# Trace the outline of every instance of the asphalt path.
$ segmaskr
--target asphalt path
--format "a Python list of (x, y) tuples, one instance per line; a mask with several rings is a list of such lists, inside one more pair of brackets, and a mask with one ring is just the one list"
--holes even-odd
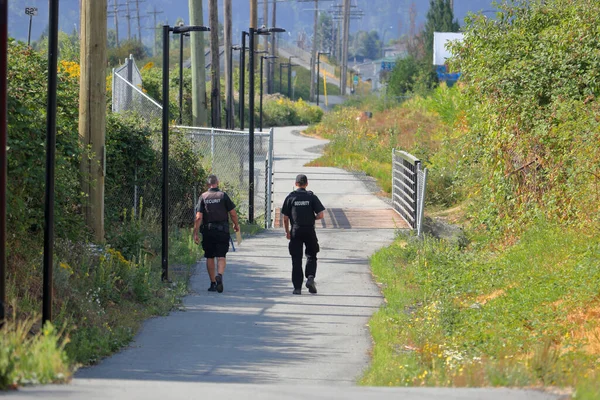
[[(502, 389), (368, 388), (354, 386), (369, 364), (372, 343), (368, 328), (369, 319), (384, 301), (369, 269), (368, 257), (394, 239), (394, 229), (318, 229), (321, 248), (317, 276), (318, 294), (312, 296), (305, 288), (301, 296), (292, 295), (291, 264), (283, 229), (270, 230), (248, 239), (229, 254), (223, 293), (207, 293), (208, 281), (203, 260), (191, 281), (192, 293), (184, 299), (185, 311), (176, 311), (167, 316), (148, 320), (130, 346), (96, 366), (79, 370), (71, 384), (29, 387), (5, 396), (27, 399), (184, 399), (217, 397), (221, 399), (327, 399), (336, 398), (364, 400), (388, 397), (411, 399), (553, 399), (557, 397), (539, 392)], [(293, 186), (296, 173), (305, 173), (309, 179), (309, 188), (319, 196), (325, 207), (378, 209), (388, 207), (385, 202), (371, 193), (363, 182), (350, 173), (334, 168), (308, 168), (303, 165), (318, 156), (323, 141), (301, 136), (296, 128), (282, 128), (275, 131), (275, 204), (280, 205)]]

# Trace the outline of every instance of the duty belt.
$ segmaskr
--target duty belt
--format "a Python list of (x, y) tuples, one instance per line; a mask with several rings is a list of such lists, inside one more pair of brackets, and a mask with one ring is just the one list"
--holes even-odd
[(228, 223), (224, 222), (213, 222), (205, 225), (207, 230), (214, 230), (224, 232), (224, 231), (228, 231), (229, 229)]

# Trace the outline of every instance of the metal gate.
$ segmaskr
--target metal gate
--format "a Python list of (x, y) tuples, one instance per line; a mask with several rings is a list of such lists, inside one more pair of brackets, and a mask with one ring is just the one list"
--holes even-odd
[(421, 169), (421, 161), (412, 155), (406, 152), (393, 149), (392, 154), (392, 200), (394, 209), (409, 225), (413, 229), (417, 229), (417, 235), (420, 236), (422, 229), (422, 223), (424, 207), (427, 176), (427, 169)]

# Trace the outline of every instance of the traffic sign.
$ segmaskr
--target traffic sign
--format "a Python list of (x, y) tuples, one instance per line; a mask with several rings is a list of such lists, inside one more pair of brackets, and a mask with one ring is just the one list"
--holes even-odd
[(25, 14), (29, 16), (36, 16), (38, 12), (38, 8), (36, 7), (26, 7), (25, 10)]
[(359, 81), (359, 77), (355, 75), (353, 78), (354, 85), (358, 85)]

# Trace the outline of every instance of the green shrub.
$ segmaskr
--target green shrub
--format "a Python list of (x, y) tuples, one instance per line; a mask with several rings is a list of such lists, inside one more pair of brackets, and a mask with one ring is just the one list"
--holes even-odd
[(64, 348), (67, 340), (63, 335), (59, 334), (51, 324), (46, 324), (43, 330), (35, 334), (31, 333), (38, 322), (31, 319), (19, 322), (6, 322), (0, 330), (0, 390), (5, 390), (28, 384), (42, 384), (64, 382), (71, 376), (71, 369)]
[(323, 111), (319, 107), (311, 105), (302, 100), (294, 101), (282, 97), (277, 95), (267, 97), (263, 107), (263, 124), (265, 127), (286, 126), (306, 125), (319, 122), (323, 115)]
[[(19, 236), (34, 232), (41, 231), (44, 208), (45, 167), (46, 115), (41, 109), (46, 105), (47, 89), (47, 61), (35, 51), (24, 44), (11, 41), (9, 45), (8, 64), (8, 150), (7, 225), (10, 236)], [(83, 201), (80, 191), (81, 179), (79, 165), (83, 152), (79, 144), (78, 133), (78, 79), (59, 69), (57, 98), (56, 165), (56, 211), (55, 215), (56, 233), (59, 237), (81, 237), (83, 230), (83, 220), (80, 213), (80, 208)]]
[(502, 4), (496, 19), (473, 15), (468, 18), (463, 42), (454, 46), (456, 57), (454, 69), (462, 71), (462, 91), (467, 101), (464, 108), (469, 126), (457, 147), (461, 152), (461, 174), (467, 178), (465, 184), (475, 196), (474, 214), (482, 224), (490, 229), (519, 229), (541, 212), (553, 219), (568, 222), (592, 223), (598, 219), (598, 186), (600, 179), (600, 155), (596, 149), (600, 139), (600, 125), (597, 120), (600, 104), (597, 99), (600, 94), (600, 41), (594, 33), (600, 23), (600, 12), (596, 1), (536, 0)]

